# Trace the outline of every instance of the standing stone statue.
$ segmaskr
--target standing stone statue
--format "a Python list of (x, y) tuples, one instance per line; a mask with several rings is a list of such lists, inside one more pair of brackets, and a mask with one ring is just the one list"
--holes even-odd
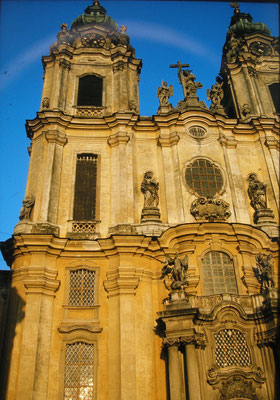
[(158, 194), (159, 184), (153, 177), (153, 171), (148, 170), (144, 175), (144, 178), (141, 184), (141, 191), (144, 196), (144, 206), (142, 212), (141, 218), (141, 222), (160, 222), (160, 213), (158, 208), (159, 198)]
[(163, 263), (162, 274), (161, 278), (163, 278), (167, 275), (170, 274), (172, 282), (171, 285), (171, 292), (178, 291), (184, 291), (186, 286), (188, 285), (187, 279), (188, 261), (188, 256), (186, 256), (181, 260), (176, 252), (174, 259), (167, 255)]
[(216, 84), (211, 86), (211, 90), (207, 89), (207, 97), (209, 101), (210, 99), (212, 103), (210, 107), (210, 110), (216, 113), (219, 113), (225, 115), (225, 114), (222, 104), (221, 106), (221, 102), (224, 96), (224, 93), (222, 87), (222, 82), (216, 82)]
[(22, 220), (30, 220), (30, 218), (31, 212), (35, 202), (35, 200), (32, 194), (27, 196), (26, 196), (23, 201), (22, 200), (23, 205), (20, 211), (20, 214), (19, 219)]
[(162, 81), (162, 86), (160, 87), (158, 87), (157, 93), (157, 97), (158, 97), (160, 102), (160, 106), (168, 106), (169, 104), (169, 97), (172, 96), (173, 96), (173, 87), (171, 84), (168, 88), (166, 81)]
[(196, 97), (197, 93), (197, 89), (201, 88), (204, 86), (199, 82), (194, 82), (194, 81), (196, 78), (194, 74), (193, 74), (191, 70), (184, 70), (183, 73), (182, 78), (182, 82), (184, 90), (185, 97)]
[(276, 285), (275, 284), (273, 277), (273, 270), (272, 255), (265, 255), (260, 253), (256, 256), (257, 268), (253, 268), (257, 279), (260, 282), (261, 286), (261, 293), (267, 289), (272, 287)]
[(257, 174), (253, 173), (251, 173), (248, 178), (249, 183), (248, 192), (249, 197), (251, 201), (251, 206), (257, 211), (263, 209), (267, 209), (266, 187), (266, 184), (258, 180)]

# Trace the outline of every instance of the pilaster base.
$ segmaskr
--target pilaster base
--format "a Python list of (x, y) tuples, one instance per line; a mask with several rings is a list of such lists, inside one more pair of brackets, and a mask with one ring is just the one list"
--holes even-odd
[(275, 221), (274, 220), (274, 215), (272, 210), (270, 209), (259, 209), (261, 210), (257, 210), (254, 214), (254, 220), (255, 224), (265, 232), (271, 237), (279, 237), (279, 229)]
[(157, 222), (161, 223), (160, 216), (160, 212), (158, 208), (156, 207), (152, 207), (150, 208), (143, 208), (141, 216), (141, 223), (150, 222)]

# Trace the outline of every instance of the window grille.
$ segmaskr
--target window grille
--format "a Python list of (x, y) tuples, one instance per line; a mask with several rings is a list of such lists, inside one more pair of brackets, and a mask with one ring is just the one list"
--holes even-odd
[(77, 106), (93, 106), (102, 107), (102, 98), (103, 82), (102, 78), (100, 78), (94, 75), (87, 75), (80, 78), (79, 81), (78, 95)]
[(196, 138), (200, 138), (205, 137), (206, 133), (206, 130), (203, 128), (198, 126), (194, 126), (189, 129), (189, 133), (194, 137)]
[(93, 398), (94, 383), (93, 379), (94, 365), (94, 345), (82, 342), (78, 342), (66, 345), (65, 373), (64, 384), (64, 400), (92, 400)]
[(221, 171), (214, 165), (210, 163), (210, 161), (203, 159), (198, 159), (186, 168), (185, 176), (187, 185), (194, 191), (197, 195), (205, 197), (214, 197), (222, 189), (223, 183), (223, 179)]
[(77, 154), (76, 174), (75, 189), (74, 200), (73, 221), (94, 221), (96, 218), (96, 195), (97, 173), (97, 166), (98, 156), (95, 154)]
[(74, 271), (70, 271), (70, 282), (69, 305), (71, 306), (93, 306), (95, 301), (95, 271), (91, 271), (86, 269), (79, 269)]
[(206, 295), (225, 293), (237, 294), (237, 287), (235, 275), (233, 262), (228, 255), (222, 252), (208, 252), (205, 256), (202, 261), (203, 269), (203, 277), (204, 291)]
[(215, 344), (216, 342), (215, 356), (217, 365), (221, 368), (224, 368), (230, 366), (236, 366), (245, 367), (251, 364), (251, 360), (250, 353), (245, 338), (245, 334), (235, 329), (225, 329), (216, 334), (215, 335)]

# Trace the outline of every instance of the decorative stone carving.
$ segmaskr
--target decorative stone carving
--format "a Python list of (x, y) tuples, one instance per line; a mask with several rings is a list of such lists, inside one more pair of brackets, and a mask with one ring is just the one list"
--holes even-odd
[(48, 109), (50, 105), (50, 101), (48, 97), (44, 97), (42, 101), (42, 108), (44, 109)]
[(130, 100), (129, 103), (129, 110), (130, 110), (137, 113), (138, 110), (137, 103), (135, 100)]
[(194, 201), (191, 205), (190, 211), (196, 220), (207, 220), (211, 222), (215, 220), (219, 220), (223, 221), (230, 217), (231, 213), (229, 210), (229, 204), (223, 200), (219, 199), (209, 198), (204, 197), (200, 197)]
[(260, 253), (256, 256), (257, 268), (253, 268), (255, 274), (257, 279), (260, 283), (261, 285), (260, 291), (261, 293), (265, 291), (267, 289), (271, 288), (275, 286), (275, 283), (273, 277), (273, 268), (272, 255), (265, 255)]
[(68, 28), (68, 25), (66, 23), (62, 23), (60, 26), (61, 30), (57, 35), (57, 43), (58, 45), (62, 44), (66, 44), (69, 45), (71, 40), (70, 35), (71, 37), (70, 33), (67, 28)]
[(278, 232), (276, 224), (274, 220), (274, 215), (272, 210), (267, 207), (266, 184), (260, 181), (256, 173), (251, 173), (248, 178), (249, 183), (248, 192), (249, 197), (251, 201), (250, 204), (255, 209), (254, 218), (254, 223), (258, 225), (271, 236), (278, 236)]
[(257, 400), (258, 398), (256, 394), (256, 391), (253, 385), (253, 382), (251, 381), (246, 380), (244, 377), (240, 376), (234, 376), (232, 377), (231, 377), (226, 381), (222, 384), (220, 400), (228, 400), (236, 398), (242, 398), (254, 400)]
[(241, 108), (241, 112), (244, 117), (245, 117), (251, 113), (251, 108), (249, 104), (245, 103), (244, 103)]
[(144, 175), (144, 178), (141, 184), (141, 191), (144, 195), (144, 206), (141, 217), (141, 222), (147, 222), (151, 221), (160, 222), (160, 213), (158, 207), (159, 200), (158, 193), (159, 184), (153, 177), (153, 171), (148, 170)]
[(19, 219), (22, 220), (30, 220), (31, 212), (33, 208), (35, 201), (35, 199), (33, 195), (32, 194), (28, 195), (27, 195), (22, 202), (23, 204), (22, 209), (21, 207)]
[(225, 46), (225, 50), (227, 62), (229, 63), (233, 63), (237, 61), (239, 55), (242, 54), (243, 50), (244, 42), (245, 44), (244, 39), (240, 38), (238, 38), (234, 35), (232, 34), (229, 40)]
[(212, 103), (210, 107), (210, 111), (220, 114), (225, 115), (225, 112), (223, 107), (221, 104), (221, 102), (224, 96), (224, 92), (222, 88), (222, 82), (219, 78), (219, 82), (218, 80), (215, 85), (212, 85), (210, 91), (208, 88), (207, 91), (207, 97), (209, 101), (210, 99)]
[(170, 295), (172, 300), (176, 299), (176, 293), (180, 292), (185, 295), (185, 288), (188, 284), (187, 276), (188, 266), (188, 257), (187, 255), (182, 259), (179, 258), (178, 253), (176, 253), (174, 258), (169, 257), (171, 256), (166, 255), (163, 264), (161, 279), (168, 275), (170, 276), (171, 280), (171, 291)]

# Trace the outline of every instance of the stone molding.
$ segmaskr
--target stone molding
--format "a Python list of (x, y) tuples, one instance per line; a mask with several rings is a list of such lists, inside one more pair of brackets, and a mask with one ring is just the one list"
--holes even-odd
[(62, 146), (66, 146), (65, 145), (68, 141), (67, 136), (63, 133), (60, 132), (56, 130), (48, 130), (50, 131), (45, 131), (41, 132), (45, 135), (45, 137), (48, 143), (55, 143)]
[(238, 141), (233, 137), (235, 136), (226, 136), (222, 134), (221, 133), (218, 139), (218, 142), (223, 146), (229, 149), (235, 149), (237, 147)]
[(103, 329), (103, 328), (99, 326), (94, 324), (94, 322), (90, 324), (62, 324), (58, 329), (59, 333), (66, 334), (71, 333), (75, 331), (86, 331), (92, 333), (101, 333)]
[(136, 295), (136, 290), (139, 284), (140, 278), (135, 268), (129, 267), (120, 267), (112, 271), (106, 273), (108, 279), (103, 282), (106, 293), (107, 292), (109, 297), (111, 297), (126, 294)]
[(158, 138), (158, 145), (162, 147), (170, 147), (179, 143), (180, 137), (176, 132), (173, 132), (168, 135), (160, 135)]
[(22, 267), (14, 271), (13, 275), (13, 279), (15, 280), (19, 279), (23, 282), (24, 286), (27, 290), (26, 294), (42, 294), (51, 296), (55, 296), (55, 292), (59, 289), (60, 285), (60, 281), (56, 279), (58, 272), (48, 269), (44, 267), (34, 266), (30, 266), (28, 267)]
[(114, 147), (120, 145), (120, 144), (124, 144), (126, 145), (130, 140), (130, 136), (126, 133), (128, 132), (119, 132), (115, 134), (109, 136), (108, 141), (108, 143), (110, 147)]
[(63, 58), (62, 57), (59, 61), (59, 66), (63, 67), (64, 68), (69, 70), (71, 69), (71, 65), (70, 61), (67, 60)]
[(267, 136), (265, 139), (265, 145), (270, 149), (275, 149), (279, 151), (280, 151), (280, 144), (278, 140), (273, 136)]

